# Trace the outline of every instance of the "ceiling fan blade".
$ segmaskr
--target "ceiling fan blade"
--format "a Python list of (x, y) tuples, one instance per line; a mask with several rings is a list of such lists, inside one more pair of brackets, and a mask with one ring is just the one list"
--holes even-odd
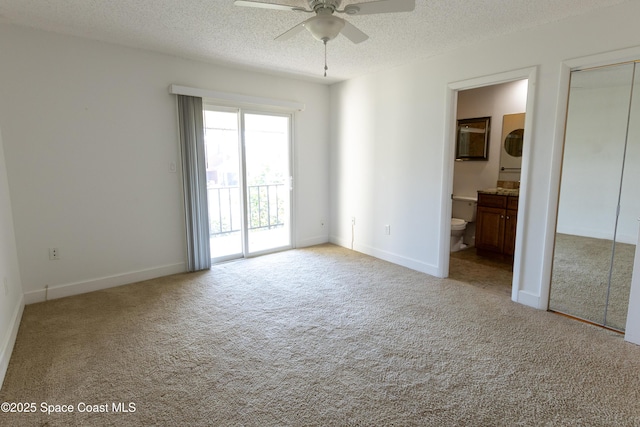
[(293, 27), (282, 34), (276, 37), (274, 40), (281, 41), (287, 40), (291, 38), (300, 32), (306, 27), (304, 27), (305, 23), (309, 20), (307, 20)]
[(366, 34), (350, 23), (344, 20), (345, 25), (341, 31), (342, 36), (343, 35), (356, 44), (363, 42), (369, 38), (367, 34)]
[(240, 6), (260, 8), (277, 10), (292, 11), (298, 11), (311, 12), (303, 8), (286, 5), (279, 4), (275, 3), (267, 3), (259, 1), (249, 0), (235, 0), (234, 3), (235, 6)]
[(415, 10), (415, 0), (380, 0), (371, 2), (351, 4), (346, 6), (342, 12), (343, 12), (349, 15), (361, 15), (385, 13), (404, 12), (409, 12)]

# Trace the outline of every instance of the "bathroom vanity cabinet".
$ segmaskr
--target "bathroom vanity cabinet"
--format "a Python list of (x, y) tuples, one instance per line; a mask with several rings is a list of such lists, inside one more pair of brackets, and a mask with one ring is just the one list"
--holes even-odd
[(496, 192), (485, 192), (479, 191), (478, 196), (476, 224), (476, 238), (475, 242), (477, 250), (480, 255), (500, 255), (506, 258), (512, 258), (514, 254), (517, 219), (518, 199), (518, 195), (504, 194), (500, 194)]

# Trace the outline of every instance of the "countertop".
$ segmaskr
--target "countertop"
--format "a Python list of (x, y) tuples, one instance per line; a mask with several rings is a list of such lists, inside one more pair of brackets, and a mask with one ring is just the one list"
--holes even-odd
[(495, 188), (488, 188), (490, 189), (478, 190), (478, 193), (484, 194), (499, 195), (511, 196), (518, 197), (519, 195), (519, 189), (515, 189)]

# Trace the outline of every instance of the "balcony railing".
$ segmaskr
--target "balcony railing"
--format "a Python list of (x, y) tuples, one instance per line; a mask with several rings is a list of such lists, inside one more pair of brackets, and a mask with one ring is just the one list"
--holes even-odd
[[(284, 226), (285, 210), (285, 184), (282, 183), (248, 186), (248, 226), (249, 230), (278, 228)], [(208, 187), (209, 226), (211, 236), (224, 235), (240, 231), (242, 222), (240, 198), (240, 189), (237, 185), (228, 187)]]

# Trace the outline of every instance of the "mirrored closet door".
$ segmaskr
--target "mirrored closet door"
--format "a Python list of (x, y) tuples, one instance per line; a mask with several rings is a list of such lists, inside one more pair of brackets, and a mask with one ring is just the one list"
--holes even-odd
[(611, 66), (572, 72), (566, 126), (549, 307), (553, 311), (565, 313), (615, 330), (624, 331), (625, 327), (638, 233), (640, 208), (640, 64), (627, 63)]

